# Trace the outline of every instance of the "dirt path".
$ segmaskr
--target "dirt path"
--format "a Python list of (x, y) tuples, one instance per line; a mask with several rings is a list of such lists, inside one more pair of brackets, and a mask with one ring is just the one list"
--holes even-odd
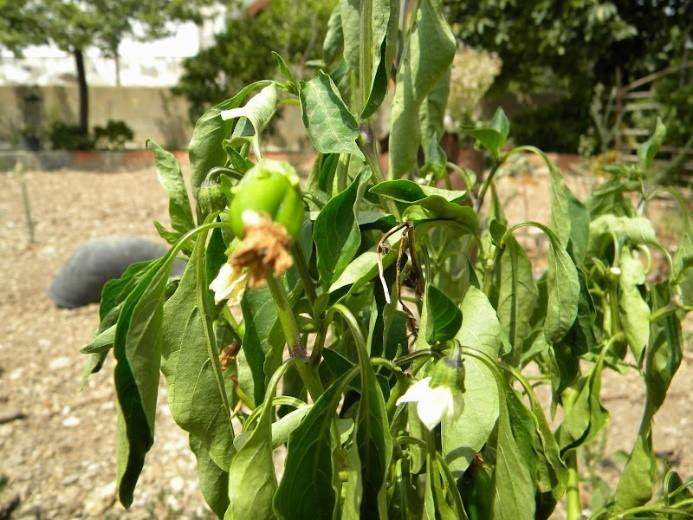
[[(7, 488), (0, 496), (0, 507), (18, 495), (21, 501), (18, 512), (26, 518), (204, 518), (208, 516), (196, 487), (194, 462), (188, 450), (186, 437), (170, 420), (163, 386), (160, 397), (155, 446), (149, 454), (131, 512), (126, 512), (114, 502), (115, 454), (115, 415), (110, 362), (82, 390), (79, 383), (84, 359), (78, 349), (87, 342), (97, 324), (97, 305), (70, 311), (56, 309), (44, 294), (55, 273), (78, 244), (88, 239), (113, 234), (131, 234), (155, 238), (152, 220), (167, 221), (166, 199), (151, 170), (130, 173), (104, 174), (75, 172), (27, 173), (27, 184), (35, 225), (35, 244), (28, 245), (18, 177), (0, 174), (0, 248), (4, 252), (0, 265), (3, 292), (0, 307), (0, 417), (17, 412), (25, 416), (0, 425), (0, 474), (9, 477)], [(693, 455), (684, 448), (691, 439), (693, 409), (690, 398), (693, 393), (693, 360), (689, 353), (674, 381), (670, 395), (656, 419), (655, 442), (658, 449), (687, 474), (693, 473)], [(620, 379), (608, 376), (604, 388), (604, 402), (611, 412), (608, 451), (629, 448), (634, 438), (640, 412), (642, 385), (636, 376)], [(530, 196), (533, 205), (540, 205)]]

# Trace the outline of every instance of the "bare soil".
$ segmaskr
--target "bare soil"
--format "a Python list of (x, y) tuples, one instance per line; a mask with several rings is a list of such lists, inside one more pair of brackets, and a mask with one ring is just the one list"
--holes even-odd
[[(105, 174), (70, 171), (26, 173), (26, 182), (35, 230), (35, 241), (29, 244), (22, 200), (20, 178), (12, 174), (0, 175), (0, 277), (3, 296), (0, 304), (0, 475), (9, 478), (6, 488), (0, 495), (0, 509), (18, 496), (16, 518), (209, 518), (195, 482), (195, 463), (187, 447), (187, 438), (171, 420), (162, 383), (155, 445), (148, 456), (132, 508), (128, 512), (115, 502), (115, 416), (111, 361), (81, 389), (83, 358), (79, 350), (90, 338), (98, 322), (97, 304), (74, 310), (57, 310), (45, 294), (53, 277), (77, 245), (89, 239), (114, 234), (130, 234), (156, 238), (152, 220), (167, 221), (166, 198), (151, 169), (128, 173)], [(656, 418), (654, 438), (657, 451), (685, 474), (693, 474), (693, 456), (686, 446), (691, 440), (693, 408), (693, 359), (690, 345), (664, 405)], [(631, 447), (637, 430), (642, 406), (643, 384), (635, 373), (621, 378), (609, 373), (605, 378), (602, 396), (611, 417), (605, 454)], [(503, 196), (516, 192), (521, 202), (518, 218), (533, 217), (533, 210), (544, 212), (548, 206), (545, 183), (540, 180), (514, 181)]]

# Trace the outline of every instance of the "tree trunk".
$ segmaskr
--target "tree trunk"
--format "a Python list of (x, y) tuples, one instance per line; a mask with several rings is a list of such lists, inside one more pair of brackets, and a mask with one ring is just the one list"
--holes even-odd
[(87, 136), (89, 132), (89, 96), (84, 62), (83, 51), (80, 49), (75, 49), (73, 53), (75, 61), (77, 72), (79, 99), (79, 121), (80, 135)]
[(114, 55), (115, 73), (116, 86), (120, 87), (121, 85), (121, 66), (120, 57), (117, 51)]

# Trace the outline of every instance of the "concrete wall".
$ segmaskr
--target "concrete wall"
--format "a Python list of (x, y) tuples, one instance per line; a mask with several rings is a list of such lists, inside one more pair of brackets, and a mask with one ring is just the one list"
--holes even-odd
[[(90, 128), (105, 124), (109, 119), (125, 121), (134, 131), (135, 137), (127, 148), (143, 148), (146, 138), (151, 138), (168, 149), (186, 149), (193, 126), (188, 117), (188, 104), (184, 98), (173, 96), (168, 88), (130, 87), (90, 87)], [(78, 101), (77, 88), (73, 86), (34, 87), (0, 86), (0, 148), (10, 148), (16, 145), (22, 129), (30, 127), (46, 128), (54, 121), (78, 123)], [(301, 120), (299, 107), (294, 106), (282, 106), (271, 133), (263, 139), (263, 145), (269, 150), (297, 151), (306, 148), (307, 139)], [(27, 97), (40, 97), (40, 102), (27, 102)]]
[[(189, 139), (190, 126), (187, 113), (187, 104), (184, 99), (172, 96), (168, 88), (126, 87), (93, 87), (89, 89), (90, 105), (89, 123), (91, 128), (98, 125), (104, 125), (109, 119), (126, 121), (135, 133), (135, 138), (129, 146), (142, 147), (146, 138), (152, 138), (161, 144), (171, 148), (185, 146)], [(55, 120), (76, 124), (78, 117), (78, 100), (77, 87), (71, 86), (37, 87), (1, 86), (0, 94), (0, 141), (15, 143), (20, 131), (24, 128), (35, 126), (46, 128)], [(29, 96), (39, 96), (40, 102), (26, 101)]]

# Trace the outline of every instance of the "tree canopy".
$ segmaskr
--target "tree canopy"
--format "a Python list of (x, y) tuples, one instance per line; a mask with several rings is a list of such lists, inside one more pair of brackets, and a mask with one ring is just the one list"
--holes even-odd
[(83, 136), (88, 135), (88, 92), (83, 53), (89, 47), (98, 47), (107, 56), (115, 59), (118, 66), (118, 49), (121, 42), (126, 36), (145, 38), (160, 37), (170, 32), (171, 28), (166, 23), (172, 20), (201, 20), (200, 8), (212, 0), (93, 0), (86, 2), (75, 0), (0, 0), (0, 10), (4, 13), (0, 23), (0, 45), (17, 54), (29, 45), (42, 44), (53, 44), (65, 52), (72, 54), (75, 60), (80, 102), (79, 132)]
[(217, 35), (213, 45), (201, 51), (198, 55), (185, 60), (183, 74), (174, 92), (186, 97), (191, 104), (190, 113), (191, 119), (196, 119), (207, 106), (229, 96), (246, 84), (272, 75), (277, 64), (270, 51), (279, 52), (288, 63), (295, 65), (300, 76), (301, 70), (308, 60), (322, 57), (322, 42), (326, 29), (327, 21), (337, 0), (303, 0), (299, 9), (293, 0), (274, 0), (257, 14), (252, 15), (248, 13), (240, 17), (229, 17), (225, 31)]
[(627, 82), (665, 66), (673, 59), (682, 56), (693, 22), (693, 11), (689, 0), (619, 0), (611, 1), (589, 0), (523, 2), (515, 0), (483, 0), (476, 2), (448, 2), (447, 10), (457, 35), (464, 43), (499, 53), (504, 66), (495, 88), (506, 89), (512, 82), (516, 87), (534, 90), (557, 84), (576, 92), (600, 82), (606, 85), (614, 84), (616, 69), (621, 71), (622, 81)]

